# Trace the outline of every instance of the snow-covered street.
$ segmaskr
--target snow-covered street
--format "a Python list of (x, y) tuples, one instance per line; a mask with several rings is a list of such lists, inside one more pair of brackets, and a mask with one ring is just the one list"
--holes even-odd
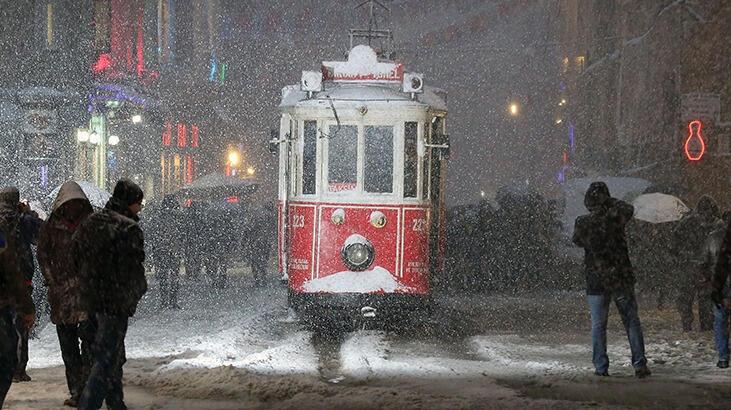
[[(674, 311), (640, 310), (647, 329), (647, 349), (653, 375), (649, 380), (636, 381), (629, 363), (629, 351), (617, 316), (610, 319), (610, 379), (600, 379), (592, 376), (587, 314), (581, 292), (546, 295), (442, 297), (432, 321), (407, 324), (370, 322), (354, 331), (314, 330), (294, 319), (286, 308), (286, 290), (277, 283), (265, 288), (252, 288), (248, 279), (234, 282), (229, 289), (217, 294), (205, 284), (186, 283), (181, 311), (158, 311), (155, 282), (130, 326), (127, 342), (128, 362), (124, 369), (129, 408), (316, 408), (331, 407), (452, 408), (507, 407), (646, 406), (662, 408), (699, 404), (709, 407), (723, 407), (731, 372), (716, 369), (711, 333), (680, 333)], [(32, 383), (14, 384), (6, 404), (10, 409), (59, 408), (66, 395), (60, 354), (53, 325), (45, 325), (30, 347)]]

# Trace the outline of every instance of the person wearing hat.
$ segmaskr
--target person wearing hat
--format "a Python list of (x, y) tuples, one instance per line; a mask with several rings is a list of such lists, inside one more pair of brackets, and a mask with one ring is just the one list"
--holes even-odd
[(635, 281), (626, 241), (625, 226), (632, 218), (634, 211), (632, 205), (611, 197), (607, 185), (603, 182), (593, 182), (586, 192), (584, 203), (590, 214), (580, 216), (576, 219), (573, 237), (573, 243), (585, 249), (585, 272), (587, 284), (587, 297), (590, 308), (592, 327), (593, 361), (596, 376), (608, 376), (609, 360), (607, 353), (607, 325), (610, 304), (613, 300), (619, 312), (629, 340), (635, 376), (643, 379), (651, 374), (647, 364), (644, 341), (634, 289)]
[(17, 188), (10, 188), (0, 189), (0, 408), (2, 407), (7, 393), (11, 385), (18, 360), (18, 336), (14, 322), (19, 323), (22, 330), (26, 331), (32, 328), (35, 318), (35, 308), (22, 271), (20, 235), (20, 219), (18, 213), (19, 196)]
[(84, 284), (81, 296), (82, 307), (89, 315), (89, 320), (94, 329), (92, 348), (93, 365), (78, 404), (78, 409), (99, 409), (105, 400), (108, 409), (126, 409), (123, 398), (122, 367), (125, 361), (124, 344), (129, 318), (133, 316), (140, 300), (147, 290), (147, 283), (143, 264), (145, 259), (143, 234), (138, 224), (138, 213), (142, 210), (143, 191), (133, 182), (123, 178), (116, 185), (111, 198), (103, 209), (94, 213), (84, 220), (73, 235), (72, 252), (77, 271)]

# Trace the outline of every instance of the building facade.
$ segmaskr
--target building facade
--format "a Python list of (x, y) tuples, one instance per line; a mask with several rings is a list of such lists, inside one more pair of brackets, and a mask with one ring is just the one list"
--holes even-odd
[[(728, 189), (728, 178), (722, 176), (728, 167), (729, 140), (726, 123), (730, 118), (728, 71), (731, 67), (728, 55), (731, 47), (725, 27), (731, 22), (730, 4), (716, 0), (693, 2), (656, 0), (644, 1), (562, 0), (557, 3), (559, 19), (557, 35), (562, 53), (561, 60), (568, 88), (568, 109), (575, 124), (575, 152), (572, 159), (572, 173), (580, 175), (616, 175), (642, 177), (651, 181), (657, 189), (677, 194), (693, 204), (701, 194), (710, 193), (726, 204), (731, 204), (731, 193)], [(685, 143), (689, 137), (689, 122), (702, 119), (705, 152), (699, 160), (686, 152)]]

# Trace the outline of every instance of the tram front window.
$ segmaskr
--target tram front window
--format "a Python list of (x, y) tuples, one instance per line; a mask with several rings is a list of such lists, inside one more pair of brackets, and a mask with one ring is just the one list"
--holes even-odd
[(338, 131), (338, 126), (329, 126), (328, 151), (328, 192), (335, 192), (352, 191), (356, 189), (357, 183), (357, 150), (358, 130), (357, 126), (351, 125), (343, 125)]
[(367, 126), (364, 128), (365, 150), (364, 173), (364, 188), (366, 192), (375, 193), (391, 193), (393, 190), (393, 127), (387, 126)]

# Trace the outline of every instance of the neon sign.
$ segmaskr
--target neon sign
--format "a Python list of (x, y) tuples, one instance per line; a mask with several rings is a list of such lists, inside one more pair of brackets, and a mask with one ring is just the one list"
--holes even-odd
[(705, 143), (701, 133), (702, 124), (700, 120), (695, 120), (690, 122), (688, 126), (689, 134), (684, 146), (685, 156), (692, 161), (699, 161), (705, 153), (706, 149)]

